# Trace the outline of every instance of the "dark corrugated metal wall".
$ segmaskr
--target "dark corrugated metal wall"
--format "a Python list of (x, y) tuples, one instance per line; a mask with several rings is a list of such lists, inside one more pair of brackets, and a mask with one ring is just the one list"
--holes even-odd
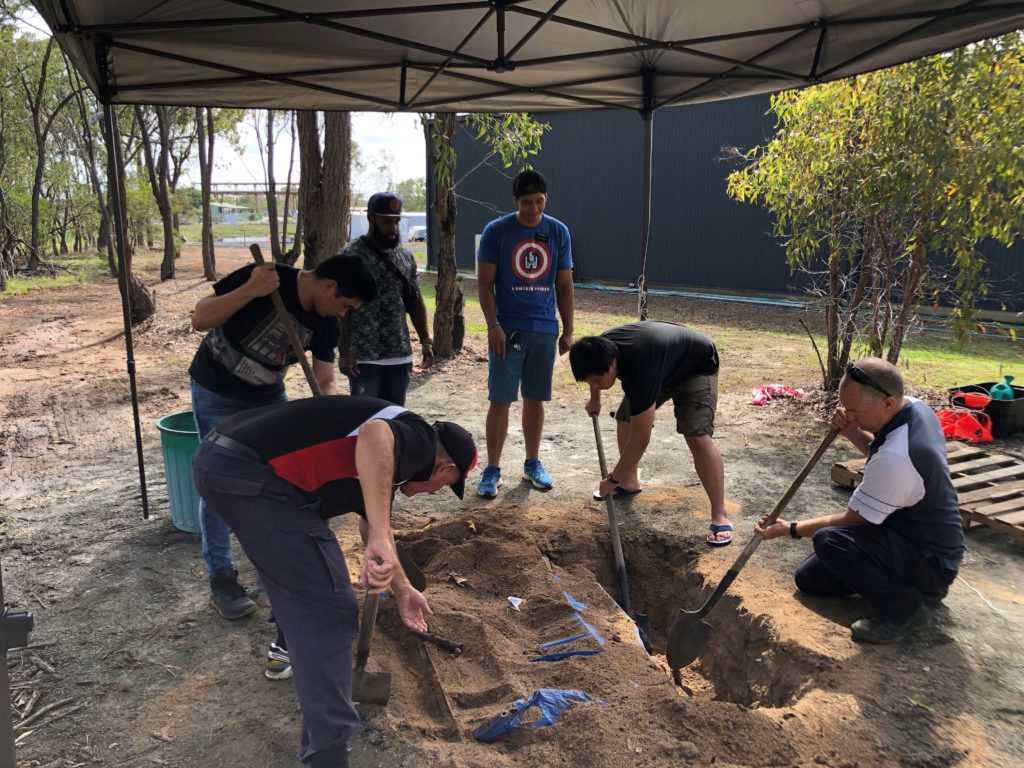
[[(786, 294), (805, 282), (790, 273), (782, 246), (771, 234), (772, 218), (758, 206), (737, 203), (726, 197), (725, 179), (734, 166), (723, 158), (723, 147), (749, 148), (764, 143), (774, 130), (766, 96), (660, 110), (654, 114), (652, 221), (647, 275), (650, 284)], [(623, 110), (540, 114), (536, 117), (552, 126), (543, 139), (543, 149), (531, 162), (549, 181), (548, 213), (566, 223), (573, 236), (576, 280), (633, 283), (640, 272), (643, 122), (637, 114)], [(456, 248), (460, 268), (474, 270), (475, 237), (491, 219), (512, 209), (511, 179), (515, 172), (484, 165), (469, 173), (482, 159), (481, 150), (464, 131), (456, 139), (459, 187)], [(1008, 307), (1024, 303), (1024, 282), (1019, 265), (1024, 263), (1024, 244), (1009, 250), (990, 244), (983, 249)]]

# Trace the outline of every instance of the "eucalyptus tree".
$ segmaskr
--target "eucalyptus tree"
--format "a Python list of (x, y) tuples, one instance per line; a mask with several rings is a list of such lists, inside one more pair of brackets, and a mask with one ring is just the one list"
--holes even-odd
[(75, 97), (76, 93), (58, 68), (50, 68), (56, 41), (51, 38), (42, 40), (22, 35), (15, 43), (23, 64), (19, 73), (20, 88), (34, 140), (35, 167), (31, 195), (31, 232), (29, 242), (28, 269), (38, 269), (41, 263), (41, 208), (44, 180), (47, 164), (48, 140), (56, 118), (60, 113)]
[[(825, 386), (835, 388), (858, 339), (873, 353), (897, 363), (915, 310), (925, 298), (949, 289), (954, 297), (954, 314), (960, 334), (969, 327), (977, 298), (986, 294), (985, 263), (977, 247), (988, 237), (1009, 247), (1024, 229), (1024, 44), (1019, 33), (885, 70), (774, 97), (771, 104), (779, 128), (771, 141), (742, 155), (743, 167), (729, 176), (728, 193), (738, 200), (761, 204), (775, 216), (774, 233), (784, 241), (789, 267), (813, 274), (824, 306), (828, 352)], [(948, 286), (940, 282), (943, 273), (952, 275)]]
[(351, 196), (351, 115), (347, 112), (324, 112), (321, 124), (316, 111), (296, 111), (299, 142), (300, 172), (299, 208), (302, 219), (303, 268), (312, 269), (323, 260), (338, 252), (346, 241), (349, 232)]
[(455, 249), (456, 193), (459, 181), (454, 175), (458, 157), (453, 143), (460, 126), (472, 132), (476, 140), (484, 143), (489, 151), (483, 163), (496, 158), (506, 169), (525, 161), (539, 151), (543, 134), (549, 127), (525, 113), (459, 115), (449, 112), (440, 112), (423, 120), (427, 152), (434, 170), (433, 204), (439, 227), (438, 237), (436, 303), (433, 326), (434, 355), (440, 358), (450, 357), (460, 351), (464, 329), (462, 314), (463, 294), (458, 280)]

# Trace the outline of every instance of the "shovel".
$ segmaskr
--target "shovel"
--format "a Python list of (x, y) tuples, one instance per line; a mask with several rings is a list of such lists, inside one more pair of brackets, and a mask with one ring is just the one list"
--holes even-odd
[[(652, 631), (650, 620), (647, 615), (633, 613), (628, 578), (621, 543), (617, 518), (614, 505), (613, 493), (609, 493), (605, 498), (609, 520), (613, 550), (616, 566), (616, 575), (619, 583), (621, 599), (620, 605), (625, 612), (635, 623), (639, 631), (640, 637), (645, 649), (650, 653), (652, 649), (650, 638)], [(600, 428), (597, 414), (593, 414), (592, 419), (600, 466), (601, 478), (607, 477), (608, 473)]]
[(361, 619), (357, 645), (356, 663), (353, 672), (352, 700), (363, 703), (385, 705), (389, 701), (391, 686), (391, 672), (366, 672), (366, 667), (379, 603), (380, 593), (366, 595)]
[[(720, 599), (764, 538), (756, 532), (744, 549), (705, 603), (696, 611), (679, 610), (670, 628), (668, 636), (666, 654), (670, 666), (674, 672), (687, 666), (697, 659), (709, 639), (712, 627), (703, 619)], [(838, 430), (832, 429), (826, 435), (819, 446), (779, 501), (765, 522), (765, 527), (775, 522), (809, 473), (838, 434)]]
[[(311, 365), (304, 351), (292, 318), (285, 307), (277, 289), (275, 289), (270, 297), (279, 319), (284, 327), (293, 352), (297, 357), (306, 377), (308, 383), (314, 395), (318, 396), (322, 395), (322, 391), (313, 373)], [(254, 243), (249, 247), (256, 263), (261, 266), (266, 263), (259, 245)]]

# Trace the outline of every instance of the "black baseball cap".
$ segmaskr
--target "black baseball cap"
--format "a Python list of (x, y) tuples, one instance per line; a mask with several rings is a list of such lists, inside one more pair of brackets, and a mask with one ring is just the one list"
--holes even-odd
[(532, 170), (526, 170), (517, 175), (513, 182), (513, 196), (517, 197), (528, 194), (547, 193), (547, 188), (545, 179), (539, 172)]
[(379, 192), (373, 194), (369, 199), (367, 205), (367, 213), (374, 215), (388, 217), (401, 217), (403, 202), (401, 197), (393, 193), (387, 192)]
[(478, 455), (474, 440), (468, 431), (454, 422), (438, 421), (433, 424), (433, 428), (437, 434), (440, 443), (459, 469), (461, 474), (460, 478), (450, 486), (459, 499), (463, 499), (465, 479), (478, 462)]

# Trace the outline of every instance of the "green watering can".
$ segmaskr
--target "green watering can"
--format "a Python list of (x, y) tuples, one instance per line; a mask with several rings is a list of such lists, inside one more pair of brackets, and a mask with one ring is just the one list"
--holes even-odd
[(1015, 399), (1015, 393), (1011, 385), (1014, 377), (1010, 375), (1004, 375), (1005, 381), (994, 384), (989, 390), (989, 394), (993, 399), (1000, 400), (1011, 400)]

